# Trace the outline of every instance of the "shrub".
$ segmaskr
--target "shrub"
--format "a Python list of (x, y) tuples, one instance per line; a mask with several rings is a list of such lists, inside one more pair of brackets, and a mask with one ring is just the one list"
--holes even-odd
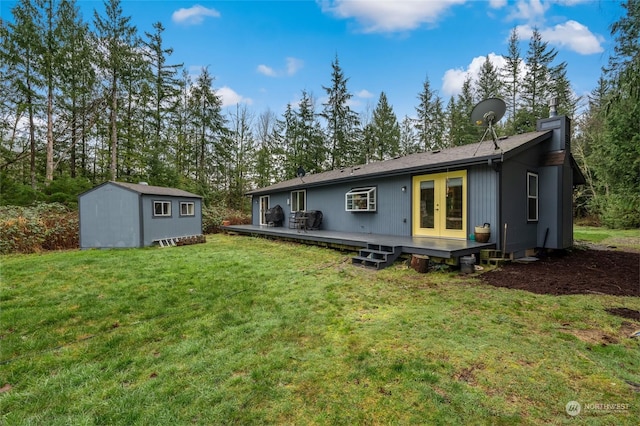
[(71, 210), (63, 205), (56, 203), (46, 204), (42, 203), (29, 207), (5, 206), (0, 208), (0, 253), (4, 254), (13, 253), (31, 253), (46, 250), (78, 248), (79, 223), (77, 211)]
[(229, 220), (232, 225), (245, 224), (251, 224), (251, 217), (248, 213), (220, 206), (214, 205), (212, 206), (204, 206), (202, 211), (203, 233), (208, 234), (216, 233), (220, 232), (220, 227), (224, 220)]

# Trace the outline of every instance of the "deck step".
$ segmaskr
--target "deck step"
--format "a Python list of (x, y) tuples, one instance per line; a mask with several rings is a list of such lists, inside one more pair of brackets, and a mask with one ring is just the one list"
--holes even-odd
[(389, 266), (401, 255), (401, 247), (389, 246), (388, 245), (372, 244), (368, 243), (366, 248), (359, 250), (359, 255), (352, 258), (352, 264), (379, 270)]

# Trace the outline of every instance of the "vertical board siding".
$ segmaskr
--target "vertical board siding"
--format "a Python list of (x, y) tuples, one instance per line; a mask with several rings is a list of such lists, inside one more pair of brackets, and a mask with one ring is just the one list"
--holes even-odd
[(137, 193), (109, 184), (97, 188), (82, 195), (79, 199), (80, 235), (80, 248), (128, 248), (140, 246), (140, 220)]
[(498, 179), (499, 173), (495, 171), (489, 166), (477, 166), (469, 169), (467, 178), (468, 186), (468, 197), (469, 201), (468, 212), (469, 223), (467, 228), (469, 233), (473, 233), (476, 226), (481, 226), (485, 223), (490, 223), (491, 231), (490, 241), (495, 243), (498, 239), (500, 228), (498, 210), (499, 206), (498, 191)]

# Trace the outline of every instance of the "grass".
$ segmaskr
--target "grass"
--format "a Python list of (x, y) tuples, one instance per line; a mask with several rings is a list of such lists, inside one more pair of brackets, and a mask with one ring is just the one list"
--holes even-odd
[(351, 266), (349, 253), (260, 239), (214, 235), (205, 244), (163, 249), (66, 251), (2, 257), (2, 284), (0, 302), (0, 417), (1, 424), (169, 424), (561, 424), (576, 421), (565, 412), (565, 405), (573, 399), (584, 404), (628, 404), (624, 410), (584, 409), (578, 419), (585, 424), (637, 424), (639, 397), (626, 382), (640, 383), (640, 343), (621, 334), (630, 322), (604, 312), (605, 307), (639, 308), (639, 298), (590, 295), (554, 297), (485, 286), (476, 279), (449, 273), (418, 274), (400, 264), (377, 273)]
[(640, 250), (640, 230), (635, 229), (625, 230), (615, 230), (602, 227), (582, 226), (574, 226), (574, 239), (578, 242), (585, 242), (616, 247), (622, 249), (629, 249)]

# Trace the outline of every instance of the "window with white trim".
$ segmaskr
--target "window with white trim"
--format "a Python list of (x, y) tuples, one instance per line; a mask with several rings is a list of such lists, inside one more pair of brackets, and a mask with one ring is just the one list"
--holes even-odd
[(181, 202), (180, 205), (180, 216), (194, 216), (195, 214), (195, 203), (193, 202)]
[(369, 212), (376, 211), (376, 187), (365, 187), (363, 188), (355, 188), (346, 193), (345, 199), (346, 211), (357, 212)]
[(170, 217), (171, 215), (171, 202), (169, 201), (154, 201), (154, 208), (153, 213), (154, 211), (154, 217)]
[(306, 190), (291, 191), (291, 212), (302, 211), (306, 211)]
[(538, 221), (538, 173), (527, 172), (527, 220), (531, 222)]

